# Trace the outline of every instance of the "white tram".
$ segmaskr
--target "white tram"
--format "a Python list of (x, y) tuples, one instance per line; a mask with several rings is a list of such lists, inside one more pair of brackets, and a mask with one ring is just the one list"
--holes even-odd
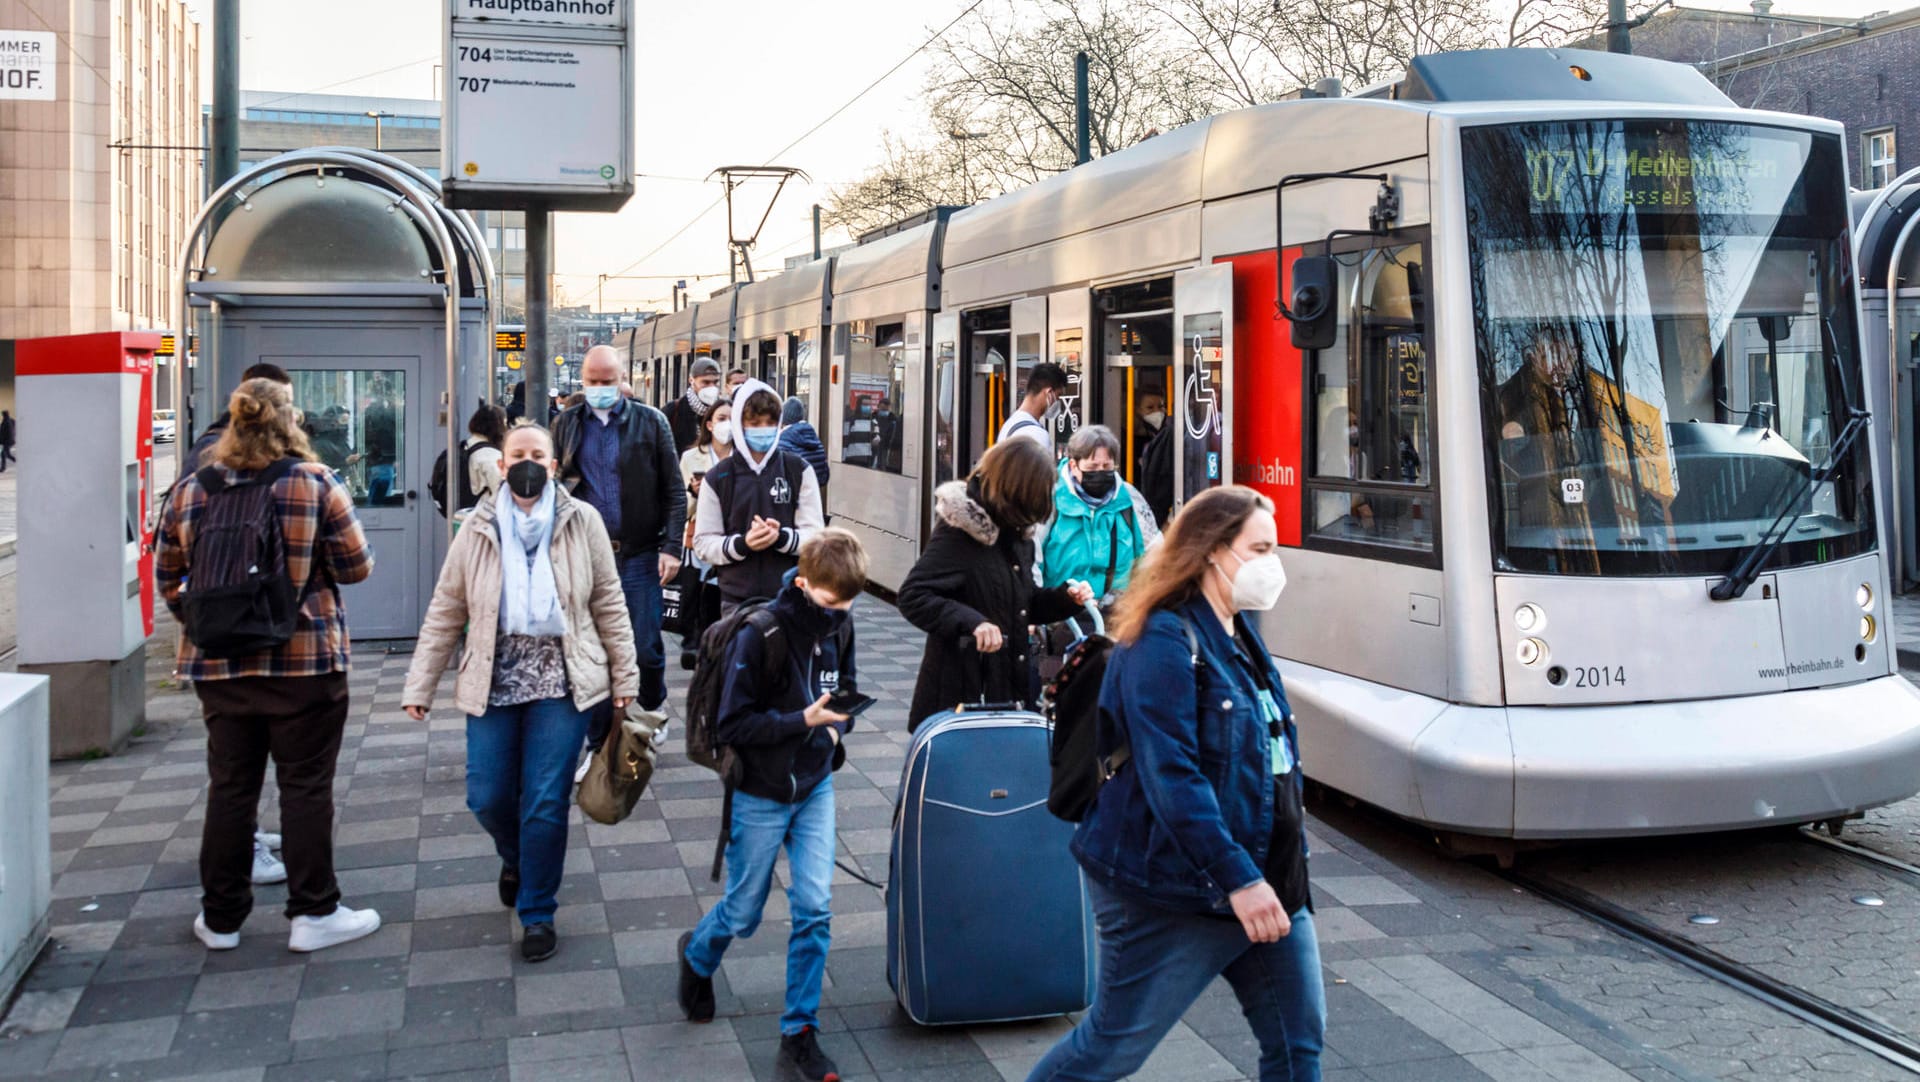
[(1107, 423), (1127, 445), (1123, 472), (1137, 484), (1158, 408), (1174, 428), (1174, 503), (1231, 477), (1273, 497), (1291, 585), (1266, 627), (1300, 716), (1306, 769), (1317, 781), (1451, 834), (1506, 839), (1628, 835), (1832, 820), (1920, 791), (1920, 696), (1896, 674), (1863, 388), (1842, 127), (1822, 120), (1738, 109), (1692, 68), (1580, 51), (1514, 50), (1427, 56), (1379, 96), (1282, 103), (1215, 116), (1008, 195), (866, 240), (838, 258), (726, 293), (633, 334), (634, 381), (660, 403), (681, 392), (693, 356), (722, 357), (805, 399), (834, 462), (827, 511), (871, 546), (877, 583), (897, 587), (927, 534), (932, 486), (967, 472), (1016, 401), (1024, 370), (1044, 358), (1067, 368), (1075, 388), (1057, 437), (1086, 422)]

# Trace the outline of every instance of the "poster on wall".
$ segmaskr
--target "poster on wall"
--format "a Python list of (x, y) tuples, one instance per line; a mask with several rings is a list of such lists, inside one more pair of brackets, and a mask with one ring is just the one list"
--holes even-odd
[(0, 100), (56, 101), (57, 39), (53, 32), (0, 29)]

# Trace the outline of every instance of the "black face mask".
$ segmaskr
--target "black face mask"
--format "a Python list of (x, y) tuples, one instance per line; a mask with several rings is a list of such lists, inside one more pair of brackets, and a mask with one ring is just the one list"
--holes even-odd
[(529, 459), (523, 459), (509, 468), (506, 475), (509, 488), (514, 495), (524, 499), (536, 499), (542, 494), (550, 478), (550, 470), (545, 463)]
[(1113, 470), (1084, 470), (1079, 485), (1087, 495), (1095, 499), (1104, 499), (1113, 493), (1117, 485), (1117, 472)]

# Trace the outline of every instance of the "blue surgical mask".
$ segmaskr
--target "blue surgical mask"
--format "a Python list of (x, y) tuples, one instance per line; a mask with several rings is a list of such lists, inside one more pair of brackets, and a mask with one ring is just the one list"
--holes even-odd
[(586, 402), (594, 410), (609, 410), (617, 404), (620, 398), (620, 389), (616, 386), (587, 386), (582, 389)]
[(779, 430), (777, 426), (756, 426), (743, 429), (748, 448), (756, 454), (763, 454), (773, 449), (777, 441)]

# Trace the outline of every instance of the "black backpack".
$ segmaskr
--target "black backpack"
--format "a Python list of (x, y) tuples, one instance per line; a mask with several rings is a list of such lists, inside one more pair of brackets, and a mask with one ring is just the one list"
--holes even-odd
[(208, 657), (221, 659), (240, 657), (278, 648), (291, 640), (305, 590), (297, 590), (288, 573), (286, 548), (272, 486), (298, 465), (295, 459), (281, 459), (247, 479), (229, 483), (220, 467), (209, 466), (194, 474), (207, 493), (206, 504), (195, 521), (188, 576), (182, 591), (183, 620), (186, 637)]
[[(1130, 748), (1123, 731), (1115, 748), (1105, 757), (1098, 755), (1099, 701), (1103, 681), (1115, 642), (1103, 634), (1092, 634), (1070, 646), (1061, 669), (1046, 686), (1042, 701), (1052, 726), (1049, 756), (1051, 775), (1048, 797), (1048, 811), (1064, 821), (1080, 823), (1092, 806), (1101, 786), (1130, 760)], [(1182, 615), (1181, 624), (1188, 641), (1192, 664), (1196, 673), (1200, 662), (1199, 644), (1192, 625)]]
[[(449, 487), (448, 454), (443, 449), (437, 457), (433, 465), (429, 483), (429, 493), (439, 513), (444, 518), (450, 514), (448, 502)], [(471, 447), (463, 441), (458, 448), (458, 468), (453, 480), (458, 499), (452, 509), (456, 510), (473, 506), (478, 498), (472, 487), (468, 467)], [(495, 446), (489, 442), (474, 446)]]

